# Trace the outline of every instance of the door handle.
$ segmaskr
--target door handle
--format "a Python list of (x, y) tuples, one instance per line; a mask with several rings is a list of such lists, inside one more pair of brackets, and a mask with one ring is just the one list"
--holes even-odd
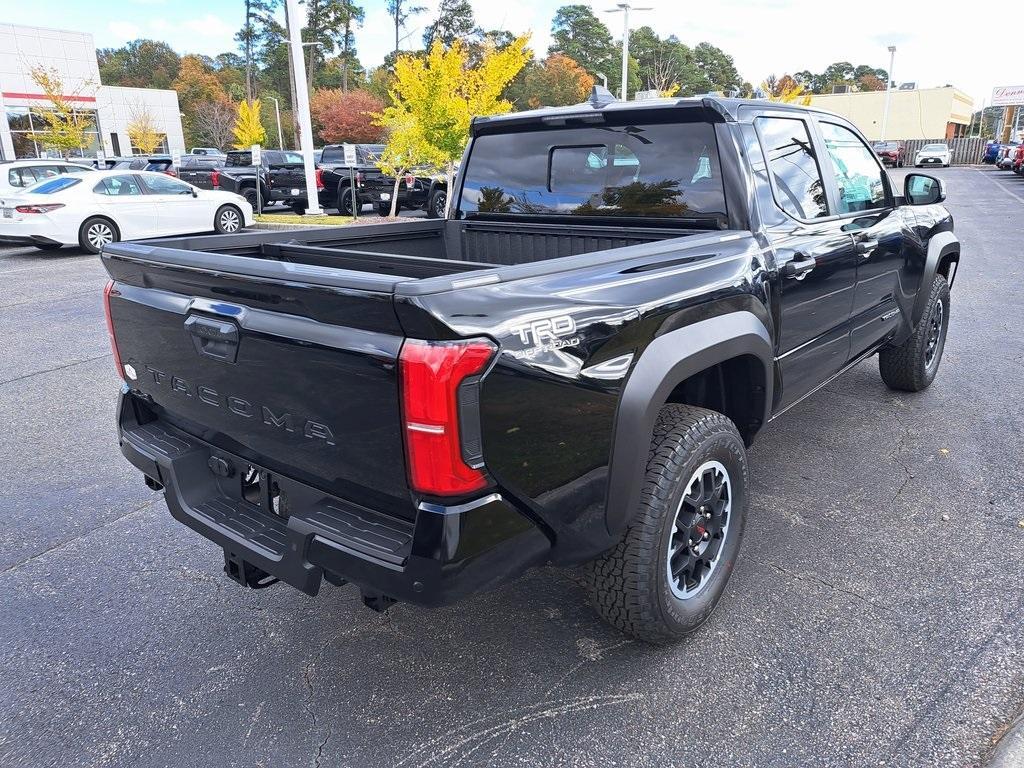
[(780, 272), (783, 277), (793, 277), (799, 279), (803, 278), (806, 274), (816, 266), (816, 260), (811, 256), (802, 252), (797, 252), (792, 259), (781, 267)]
[(879, 245), (879, 241), (875, 239), (858, 239), (855, 243), (855, 248), (856, 252), (866, 257), (870, 255)]
[(239, 341), (238, 329), (233, 322), (217, 320), (196, 315), (190, 315), (184, 323), (185, 330), (190, 334), (196, 353), (225, 362), (234, 363), (237, 357)]

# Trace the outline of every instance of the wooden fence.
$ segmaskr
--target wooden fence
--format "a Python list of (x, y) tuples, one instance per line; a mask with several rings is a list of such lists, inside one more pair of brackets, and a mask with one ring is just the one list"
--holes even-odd
[(981, 163), (986, 142), (985, 138), (962, 138), (949, 141), (943, 138), (926, 140), (907, 140), (903, 142), (905, 147), (905, 166), (912, 166), (917, 151), (927, 144), (940, 143), (948, 144), (952, 152), (951, 165), (967, 165)]

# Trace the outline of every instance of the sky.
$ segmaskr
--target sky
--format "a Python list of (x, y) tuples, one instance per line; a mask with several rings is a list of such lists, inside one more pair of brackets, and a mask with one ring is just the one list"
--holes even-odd
[[(969, 93), (978, 109), (996, 85), (1024, 85), (1024, 65), (1016, 48), (1001, 41), (988, 25), (979, 23), (947, 0), (863, 0), (853, 5), (832, 0), (718, 0), (700, 3), (683, 0), (646, 0), (636, 3), (653, 9), (631, 13), (631, 26), (650, 25), (662, 36), (673, 34), (689, 46), (707, 40), (732, 55), (743, 78), (757, 86), (766, 76), (808, 69), (817, 73), (836, 60), (888, 69), (888, 45), (896, 45), (895, 78), (898, 82), (916, 81), (920, 87), (952, 84)], [(92, 33), (98, 47), (116, 47), (141, 36), (165, 41), (180, 53), (215, 54), (236, 48), (232, 38), (243, 22), (245, 0), (107, 0), (99, 4), (88, 0), (0, 0), (0, 23), (52, 26)], [(472, 0), (478, 23), (485, 29), (506, 29), (515, 33), (532, 32), (532, 48), (543, 54), (550, 43), (550, 23), (556, 9), (568, 0)], [(376, 66), (393, 47), (393, 28), (383, 0), (362, 0), (367, 19), (357, 34), (357, 49), (363, 65)], [(432, 19), (439, 0), (413, 0), (431, 10), (412, 19), (403, 33), (407, 38), (404, 48), (420, 46), (423, 26)], [(619, 40), (622, 33), (622, 15), (606, 13), (618, 0), (580, 0), (592, 6)]]

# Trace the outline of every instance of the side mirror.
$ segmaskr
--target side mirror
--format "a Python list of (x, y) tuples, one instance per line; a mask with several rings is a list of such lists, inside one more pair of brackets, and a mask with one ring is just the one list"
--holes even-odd
[(927, 175), (914, 173), (907, 176), (904, 181), (904, 196), (909, 205), (929, 205), (943, 202), (946, 198), (945, 185), (943, 181)]
[(191, 192), (191, 193), (194, 198), (198, 198), (198, 192), (196, 189), (192, 189)]

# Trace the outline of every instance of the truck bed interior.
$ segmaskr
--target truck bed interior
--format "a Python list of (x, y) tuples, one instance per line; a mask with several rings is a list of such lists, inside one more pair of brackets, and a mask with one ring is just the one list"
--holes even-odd
[(172, 248), (251, 257), (417, 279), (534, 262), (606, 250), (693, 234), (699, 231), (675, 228), (512, 222), (416, 220), (388, 224), (271, 232), (264, 231), (226, 236), (206, 236), (165, 239), (146, 243)]

